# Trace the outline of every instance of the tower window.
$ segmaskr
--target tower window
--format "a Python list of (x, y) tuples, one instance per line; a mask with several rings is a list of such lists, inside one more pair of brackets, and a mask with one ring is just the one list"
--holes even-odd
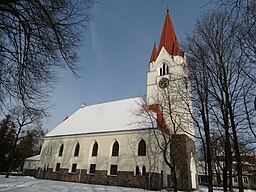
[(119, 145), (117, 141), (115, 141), (113, 145), (112, 152), (112, 156), (118, 156), (119, 154)]
[(79, 154), (80, 146), (78, 142), (75, 148), (74, 156), (77, 157)]
[(59, 156), (62, 156), (63, 154), (64, 145), (62, 143), (59, 150)]
[(146, 144), (144, 140), (142, 138), (140, 142), (139, 141), (138, 150), (138, 156), (146, 156)]
[(168, 64), (164, 63), (163, 63), (159, 70), (160, 76), (166, 75), (169, 74), (169, 68)]
[(92, 156), (97, 156), (98, 146), (98, 142), (97, 144), (96, 140), (93, 146), (92, 152)]

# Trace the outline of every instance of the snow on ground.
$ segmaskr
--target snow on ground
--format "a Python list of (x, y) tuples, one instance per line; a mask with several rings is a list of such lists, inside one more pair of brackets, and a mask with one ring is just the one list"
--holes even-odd
[[(113, 186), (95, 185), (79, 183), (66, 182), (47, 180), (40, 179), (36, 179), (32, 177), (24, 176), (9, 176), (11, 177), (7, 178), (6, 179), (4, 175), (0, 175), (0, 192), (2, 191), (15, 192), (83, 192), (118, 192), (126, 192), (130, 191), (137, 192), (148, 191), (146, 190), (133, 188), (117, 187)], [(207, 188), (201, 186), (199, 192), (207, 192)], [(250, 190), (244, 190), (247, 192), (256, 192), (256, 191)], [(217, 192), (222, 190), (213, 190)], [(166, 192), (166, 189), (161, 191)]]
[(141, 189), (137, 189), (121, 187), (110, 186), (98, 185), (85, 184), (79, 183), (66, 182), (47, 180), (40, 179), (36, 179), (32, 177), (24, 176), (9, 176), (11, 177), (7, 178), (6, 179), (4, 175), (0, 175), (0, 191), (17, 192), (80, 192), (84, 191), (89, 192), (105, 192), (103, 191), (110, 192), (130, 192), (128, 191), (141, 192), (146, 190)]

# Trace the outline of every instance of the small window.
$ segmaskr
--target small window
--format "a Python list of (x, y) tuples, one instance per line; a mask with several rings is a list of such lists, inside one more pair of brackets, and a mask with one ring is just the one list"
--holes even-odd
[(248, 178), (247, 177), (243, 177), (243, 182), (247, 184), (248, 184)]
[(78, 142), (75, 148), (74, 156), (77, 157), (79, 154), (80, 146)]
[(60, 163), (57, 163), (56, 166), (55, 171), (59, 171), (60, 169)]
[(139, 141), (138, 150), (138, 156), (146, 156), (146, 144), (144, 140), (142, 138), (140, 142)]
[(59, 156), (62, 156), (63, 154), (64, 145), (62, 143), (59, 150)]
[(97, 156), (98, 147), (98, 143), (96, 141), (93, 146), (92, 152), (92, 156)]
[(90, 164), (90, 168), (89, 173), (91, 174), (95, 174), (96, 168), (96, 164)]
[(74, 173), (75, 173), (77, 168), (77, 164), (72, 164), (72, 167), (71, 172)]
[(136, 171), (135, 175), (140, 175), (139, 166), (136, 166)]
[(142, 168), (142, 175), (145, 176), (146, 174), (146, 169), (144, 165)]
[(234, 183), (237, 183), (238, 181), (238, 180), (235, 176), (234, 178)]
[(113, 145), (112, 152), (112, 156), (118, 156), (119, 154), (119, 145), (117, 141), (115, 141), (115, 143)]
[(110, 170), (110, 175), (117, 175), (117, 165), (111, 165)]

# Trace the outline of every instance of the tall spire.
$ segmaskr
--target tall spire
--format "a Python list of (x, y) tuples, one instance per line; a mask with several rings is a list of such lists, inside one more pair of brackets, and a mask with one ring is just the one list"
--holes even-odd
[(158, 49), (158, 56), (161, 49), (162, 47), (166, 47), (165, 48), (168, 52), (170, 55), (174, 56), (176, 55), (183, 56), (183, 52), (180, 49), (180, 47), (177, 39), (176, 36), (169, 13), (169, 9), (167, 9), (166, 17), (165, 20), (160, 41)]
[(154, 43), (154, 45), (151, 56), (150, 61), (151, 62), (156, 60), (157, 56), (157, 52), (156, 43)]

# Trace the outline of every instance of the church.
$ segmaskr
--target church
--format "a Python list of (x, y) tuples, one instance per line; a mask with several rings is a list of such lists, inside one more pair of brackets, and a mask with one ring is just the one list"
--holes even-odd
[(82, 104), (79, 109), (45, 136), (40, 155), (26, 159), (24, 166), (24, 174), (33, 176), (37, 178), (93, 184), (108, 185), (150, 189), (172, 188), (176, 182), (178, 190), (190, 191), (198, 187), (193, 122), (190, 116), (192, 103), (190, 95), (186, 58), (179, 45), (168, 10), (167, 11), (158, 47), (154, 44), (148, 66), (147, 79), (147, 95), (143, 97), (137, 97), (93, 105)]

